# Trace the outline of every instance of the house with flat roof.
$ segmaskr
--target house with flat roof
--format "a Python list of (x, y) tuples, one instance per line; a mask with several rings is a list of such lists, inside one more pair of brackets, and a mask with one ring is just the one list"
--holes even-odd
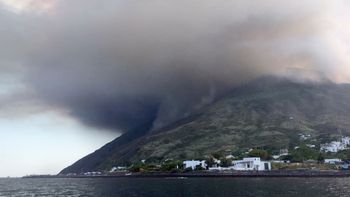
[(239, 160), (233, 161), (233, 169), (236, 170), (244, 170), (242, 171), (251, 170), (263, 171), (266, 170), (271, 170), (271, 162), (265, 161), (260, 161), (262, 160), (258, 157), (250, 157), (246, 158), (243, 158), (243, 160)]
[(207, 163), (206, 165), (205, 160), (200, 161), (198, 160), (188, 160), (183, 162), (184, 166), (184, 168), (192, 168), (190, 169), (194, 170), (198, 167), (196, 166), (199, 166), (205, 169), (207, 167)]

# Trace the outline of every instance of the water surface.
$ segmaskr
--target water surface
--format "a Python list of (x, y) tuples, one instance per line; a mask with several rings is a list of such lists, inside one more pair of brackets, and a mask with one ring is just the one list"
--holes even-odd
[(86, 178), (82, 179), (62, 178), (52, 179), (0, 179), (0, 196), (104, 196), (108, 197), (113, 196), (144, 196), (155, 197), (168, 196), (172, 197), (179, 196), (198, 196), (202, 197), (211, 196), (283, 196), (289, 197), (296, 196), (303, 196), (307, 197), (314, 196), (350, 196), (350, 178), (199, 178), (177, 179), (155, 178), (98, 178), (94, 179)]

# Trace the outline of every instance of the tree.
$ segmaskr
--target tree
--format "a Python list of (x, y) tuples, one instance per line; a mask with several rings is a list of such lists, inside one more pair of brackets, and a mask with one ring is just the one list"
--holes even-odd
[(271, 158), (271, 157), (267, 151), (258, 149), (253, 149), (253, 150), (249, 152), (248, 156), (253, 157), (259, 157), (264, 160), (267, 160)]
[(291, 155), (286, 155), (279, 158), (282, 160), (289, 160), (289, 161), (293, 160), (293, 156)]
[(184, 172), (192, 172), (194, 170), (190, 167), (186, 168), (185, 167)]
[(174, 161), (170, 160), (165, 162), (161, 165), (161, 170), (164, 171), (170, 171), (177, 170), (181, 165), (182, 167), (182, 162), (180, 161)]
[(200, 171), (205, 170), (201, 165), (197, 165), (195, 169), (196, 171)]
[(349, 160), (350, 158), (350, 150), (341, 150), (343, 151), (339, 151), (336, 155), (336, 157), (337, 157), (345, 161)]
[(209, 157), (205, 160), (205, 164), (206, 163), (208, 167), (212, 167), (215, 163), (214, 158), (213, 157)]
[(221, 162), (220, 166), (223, 167), (228, 167), (232, 165), (232, 160), (231, 159), (223, 158), (221, 161)]
[(325, 158), (323, 154), (321, 153), (320, 152), (317, 159), (318, 163), (323, 163)]
[(145, 165), (142, 163), (136, 163), (132, 165), (129, 170), (132, 172), (139, 172), (144, 171), (144, 169)]
[(220, 158), (224, 157), (224, 153), (221, 151), (219, 151), (211, 154), (214, 158), (218, 159), (222, 159)]
[(300, 148), (295, 150), (291, 153), (292, 157), (292, 161), (295, 162), (302, 162), (306, 160), (318, 160), (319, 153), (320, 152), (316, 150), (305, 146), (301, 146)]

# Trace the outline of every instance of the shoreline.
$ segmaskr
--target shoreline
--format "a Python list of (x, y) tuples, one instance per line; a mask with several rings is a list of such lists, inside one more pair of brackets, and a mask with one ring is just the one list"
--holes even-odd
[(285, 178), (292, 177), (302, 177), (306, 178), (311, 177), (350, 177), (350, 171), (344, 171), (330, 170), (326, 171), (310, 170), (273, 170), (271, 171), (250, 171), (228, 172), (201, 172), (181, 173), (159, 172), (148, 172), (126, 173), (111, 174), (101, 175), (88, 176), (80, 175), (69, 176), (61, 175), (36, 175), (21, 177), (24, 178), (226, 178), (224, 177), (231, 178), (244, 178), (275, 177)]

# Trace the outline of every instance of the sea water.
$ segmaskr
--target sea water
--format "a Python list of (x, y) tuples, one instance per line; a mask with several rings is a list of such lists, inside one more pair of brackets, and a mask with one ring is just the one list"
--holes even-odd
[(105, 196), (107, 197), (118, 196), (124, 197), (133, 196), (161, 197), (166, 196), (172, 197), (179, 196), (197, 196), (201, 197), (222, 196), (268, 196), (303, 196), (307, 197), (320, 196), (350, 196), (350, 178), (189, 178), (185, 179), (173, 178), (40, 178), (10, 179), (0, 179), (0, 196), (28, 196), (32, 197), (39, 196)]

